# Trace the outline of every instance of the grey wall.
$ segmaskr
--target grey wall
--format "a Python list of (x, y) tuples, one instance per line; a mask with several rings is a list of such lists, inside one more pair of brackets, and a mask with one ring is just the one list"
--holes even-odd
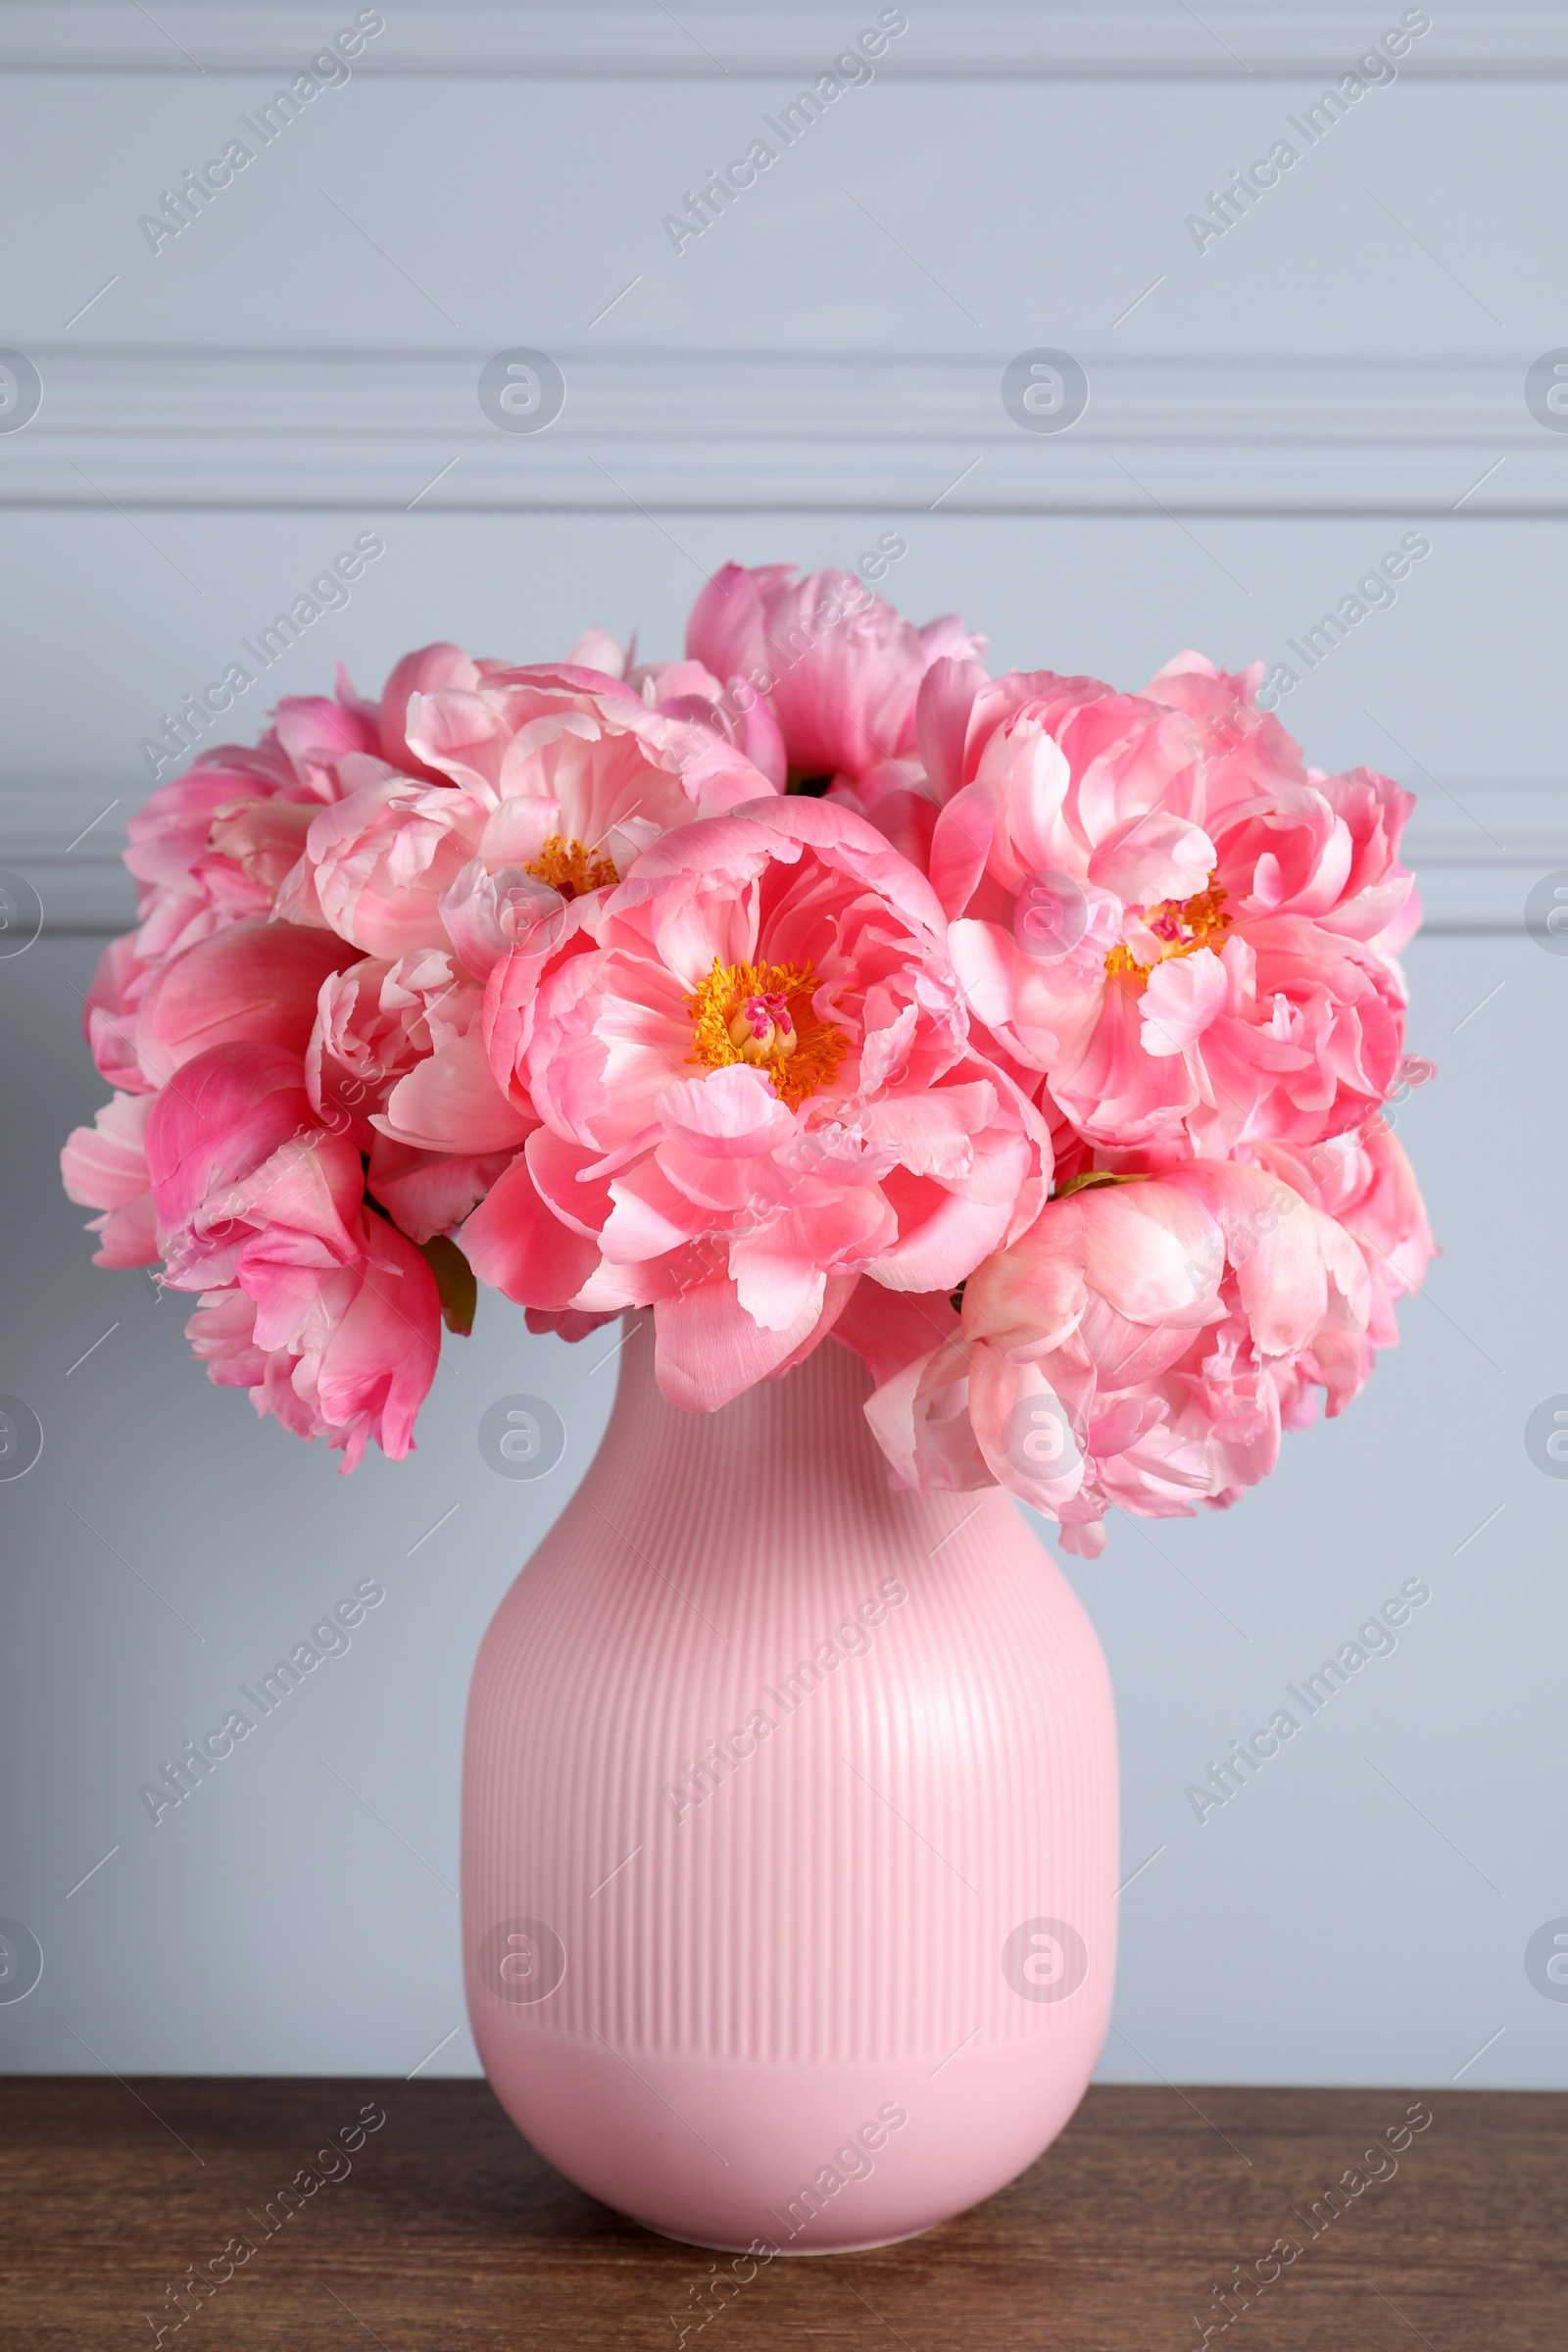
[[(1289, 1442), (1277, 1477), (1230, 1515), (1117, 1529), (1102, 1562), (1066, 1564), (1105, 1642), (1122, 1712), (1126, 1895), (1111, 2080), (1568, 2082), (1568, 2011), (1526, 1974), (1529, 1938), (1568, 1912), (1561, 1722), (1563, 1486), (1526, 1453), (1527, 1416), (1568, 1385), (1563, 1340), (1561, 1034), (1568, 967), (1523, 933), (1527, 891), (1568, 860), (1558, 705), (1568, 446), (1525, 406), (1526, 369), (1568, 337), (1562, 310), (1567, 42), (1555, 11), (1443, 9), (1391, 88), (1374, 89), (1244, 221), (1200, 256), (1182, 222), (1400, 10), (917, 8), (871, 87), (850, 91), (730, 216), (676, 258), (659, 220), (877, 9), (395, 8), (358, 69), (156, 258), (135, 220), (354, 11), (179, 5), (67, 4), (0, 18), (1, 341), (34, 359), (45, 403), (25, 431), (1, 435), (0, 858), (42, 894), (46, 935), (0, 965), (4, 1271), (0, 1384), (40, 1415), (44, 1455), (0, 1493), (0, 1909), (42, 1942), (42, 1982), (0, 2013), (0, 2068), (409, 2072), (471, 2070), (456, 1933), (458, 1774), (465, 1681), (488, 1613), (588, 1461), (611, 1401), (605, 1340), (568, 1351), (488, 1297), (471, 1343), (450, 1345), (411, 1462), (369, 1461), (352, 1480), (204, 1381), (146, 1276), (100, 1272), (54, 1174), (59, 1140), (104, 1094), (78, 1038), (79, 998), (104, 936), (129, 915), (116, 829), (149, 787), (137, 739), (366, 526), (387, 554), (249, 698), (321, 690), (339, 659), (370, 689), (402, 649), (439, 634), (523, 659), (557, 652), (594, 619), (671, 652), (699, 578), (723, 558), (851, 564), (888, 528), (908, 542), (885, 589), (916, 617), (957, 607), (1012, 662), (1142, 680), (1180, 646), (1270, 661), (1411, 526), (1433, 553), (1283, 707), (1315, 760), (1381, 764), (1423, 794), (1413, 846), (1433, 924), (1411, 955), (1411, 1047), (1442, 1069), (1400, 1116), (1445, 1251), (1371, 1388), (1346, 1419)], [(153, 1827), (136, 1789), (364, 1576), (386, 1600), (190, 1802)], [(1185, 1788), (1409, 1578), (1432, 1599), (1241, 1796), (1200, 1825)], [(493, 1477), (474, 1441), (489, 1402), (530, 1389), (556, 1397), (569, 1433), (564, 1462), (536, 1489)], [(474, 398), (482, 361), (518, 344), (558, 357), (568, 402), (547, 434), (500, 435)], [(998, 397), (1011, 356), (1046, 344), (1082, 359), (1092, 401), (1070, 434), (1023, 435)]]

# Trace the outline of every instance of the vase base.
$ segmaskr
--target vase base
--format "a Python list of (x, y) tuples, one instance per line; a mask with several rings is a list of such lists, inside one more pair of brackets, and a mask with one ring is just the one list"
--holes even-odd
[[(938, 2225), (934, 2222), (921, 2225), (914, 2230), (848, 2244), (809, 2246), (775, 2245), (773, 2253), (804, 2259), (855, 2254), (907, 2242), (926, 2233)], [(660, 2228), (646, 2221), (638, 2221), (637, 2225), (668, 2242), (688, 2245), (700, 2250), (739, 2255), (753, 2255), (755, 2242), (746, 2246), (703, 2239)]]

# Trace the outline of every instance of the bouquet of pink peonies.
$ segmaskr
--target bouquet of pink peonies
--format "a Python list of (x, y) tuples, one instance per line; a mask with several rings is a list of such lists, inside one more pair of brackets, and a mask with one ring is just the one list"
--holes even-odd
[(435, 644), (401, 661), (378, 701), (285, 699), (259, 747), (218, 749), (158, 789), (128, 826), (140, 924), (106, 952), (90, 995), (86, 1033), (114, 1098), (62, 1155), (70, 1197), (99, 1210), (97, 1263), (147, 1266), (198, 1299), (188, 1332), (211, 1376), (356, 1464), (369, 1440), (404, 1455), (447, 1328), (470, 1328), (477, 1277), (526, 1308), (529, 1328), (578, 1338), (630, 1307), (654, 1309), (658, 1383), (678, 1406), (710, 1411), (832, 1339), (862, 1356), (876, 1385), (865, 1410), (898, 1483), (924, 1489), (1004, 1485), (1058, 1522), (1069, 1550), (1098, 1552), (1108, 1508), (1158, 1517), (1230, 1502), (1273, 1467), (1282, 1432), (1353, 1397), (1433, 1250), (1418, 1190), (1383, 1107), (1427, 1070), (1403, 1055), (1404, 990), (1396, 956), (1419, 914), (1397, 846), (1411, 797), (1371, 769), (1322, 774), (1255, 700), (1261, 665), (1232, 676), (1186, 653), (1137, 695), (1048, 672), (987, 674), (983, 641), (951, 616), (916, 629), (849, 574), (726, 566), (697, 600), (683, 662), (640, 664), (594, 629), (559, 663), (516, 667)]

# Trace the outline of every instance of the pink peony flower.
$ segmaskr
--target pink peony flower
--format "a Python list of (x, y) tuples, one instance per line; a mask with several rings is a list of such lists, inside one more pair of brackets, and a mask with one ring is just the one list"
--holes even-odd
[(317, 1020), (306, 1054), (306, 1077), (314, 1109), (322, 1122), (368, 1152), (378, 1134), (416, 1150), (473, 1155), (516, 1148), (536, 1120), (514, 1107), (495, 1083), (479, 1027), (484, 992), (449, 952), (425, 949), (393, 960), (366, 956), (321, 983)]
[(360, 1250), (353, 1261), (256, 1297), (243, 1287), (205, 1293), (186, 1328), (195, 1352), (216, 1384), (247, 1388), (259, 1416), (270, 1414), (303, 1439), (322, 1437), (343, 1453), (342, 1471), (355, 1469), (372, 1439), (391, 1459), (402, 1459), (413, 1447), (412, 1428), (434, 1375), (438, 1358), (440, 1313), (434, 1281), (418, 1251), (394, 1227), (366, 1208), (358, 1216)]
[[(1370, 1288), (1369, 1317), (1361, 1350), (1359, 1387), (1372, 1372), (1375, 1351), (1397, 1344), (1396, 1301), (1420, 1288), (1427, 1266), (1437, 1250), (1409, 1158), (1380, 1113), (1355, 1132), (1308, 1149), (1276, 1144), (1253, 1147), (1250, 1155), (1258, 1165), (1278, 1175), (1317, 1208), (1336, 1219), (1362, 1252)], [(1431, 1064), (1418, 1069), (1421, 1078), (1431, 1075)]]
[(1191, 1516), (1198, 1501), (1226, 1505), (1274, 1467), (1283, 1423), (1309, 1417), (1311, 1396), (1322, 1389), (1336, 1414), (1361, 1386), (1372, 1294), (1364, 1254), (1347, 1231), (1271, 1171), (1234, 1163), (1189, 1161), (1148, 1180), (1095, 1180), (1048, 1205), (1021, 1240), (981, 1264), (964, 1289), (960, 1333), (910, 1361), (874, 1393), (865, 1410), (901, 1483), (921, 1488), (1001, 1483), (1061, 1524), (1065, 1548), (1093, 1557), (1103, 1545), (1103, 1518), (1112, 1506), (1147, 1517)]
[(216, 1383), (249, 1387), (259, 1413), (273, 1413), (299, 1436), (325, 1436), (352, 1469), (372, 1438), (394, 1458), (410, 1450), (414, 1418), (433, 1379), (439, 1352), (440, 1304), (432, 1273), (414, 1244), (364, 1202), (361, 1155), (349, 1136), (331, 1133), (316, 1119), (300, 1055), (275, 1045), (238, 1040), (191, 1055), (157, 1096), (117, 1096), (91, 1128), (74, 1131), (62, 1157), (69, 1197), (106, 1211), (94, 1224), (104, 1237), (96, 1261), (123, 1267), (165, 1260), (164, 1285), (202, 1294), (186, 1332)]
[(393, 671), (381, 705), (361, 702), (340, 670), (336, 698), (284, 698), (274, 710), (271, 727), (256, 747), (225, 746), (200, 756), (188, 770), (157, 788), (128, 821), (125, 862), (138, 882), (138, 927), (106, 951), (90, 993), (85, 1030), (102, 1075), (134, 1092), (147, 1084), (134, 1052), (135, 1010), (155, 976), (169, 960), (234, 925), (270, 916), (280, 888), (304, 852), (310, 824), (320, 809), (390, 766), (415, 775), (428, 774), (408, 745), (402, 724), (411, 693), (479, 678), (483, 668), (454, 647), (437, 644), (406, 658)]
[(146, 1127), (146, 1158), (168, 1286), (202, 1291), (243, 1279), (252, 1271), (286, 1262), (321, 1267), (348, 1262), (359, 1250), (353, 1224), (363, 1194), (360, 1154), (350, 1139), (324, 1129), (314, 1116), (300, 1055), (276, 1047), (234, 1042), (216, 1047), (189, 1061), (154, 1103)]
[(1311, 1143), (1351, 1126), (1386, 1098), (1401, 1051), (1404, 990), (1386, 939), (1410, 888), (1396, 852), (1410, 798), (1371, 770), (1338, 778), (1304, 770), (1282, 729), (1250, 703), (1253, 680), (1221, 680), (1204, 664), (1154, 681), (1192, 710), (1045, 673), (981, 683), (949, 667), (931, 673), (922, 725), (943, 805), (931, 837), (930, 877), (952, 917), (951, 949), (971, 1008), (1014, 1065), (1028, 1073), (1102, 1164), (1222, 1155), (1254, 1139)]
[(270, 730), (254, 749), (225, 746), (198, 758), (189, 770), (160, 786), (127, 823), (127, 864), (140, 883), (135, 953), (150, 970), (171, 956), (238, 920), (270, 914), (278, 887), (303, 851), (308, 824), (320, 808), (341, 796), (343, 762), (380, 748), (374, 717), (355, 704), (346, 679), (339, 679), (339, 700), (288, 698), (278, 704)]
[(150, 969), (136, 956), (133, 933), (113, 940), (101, 955), (84, 1003), (82, 1028), (99, 1074), (119, 1090), (139, 1094), (148, 1088), (134, 1052), (136, 1000), (146, 984)]
[(876, 1384), (867, 1414), (903, 1484), (1004, 1485), (1058, 1518), (1069, 1549), (1098, 1550), (1109, 1507), (1158, 1516), (1230, 1501), (1273, 1465), (1281, 1434), (1357, 1393), (1434, 1250), (1412, 1174), (1380, 1107), (1430, 1070), (1402, 1057), (1404, 988), (1396, 957), (1420, 911), (1397, 851), (1410, 798), (1373, 770), (1324, 774), (1256, 703), (1259, 667), (1231, 676), (1183, 653), (1139, 696), (1045, 671), (988, 678), (978, 640), (952, 616), (917, 630), (848, 573), (725, 566), (696, 602), (683, 661), (648, 662), (594, 629), (561, 662), (517, 667), (434, 643), (398, 662), (379, 699), (285, 700), (260, 746), (213, 752), (156, 793), (130, 824), (139, 927), (106, 951), (89, 993), (86, 1031), (115, 1099), (64, 1148), (65, 1189), (95, 1215), (100, 1264), (152, 1265), (201, 1300), (188, 1331), (212, 1377), (356, 1463), (371, 1439), (401, 1455), (436, 1367), (442, 1315), (466, 1329), (473, 1271), (524, 1306), (529, 1328), (578, 1339), (629, 1307), (654, 1308), (658, 1379), (673, 1402), (710, 1410), (832, 1338), (862, 1355)]
[(525, 929), (613, 882), (641, 850), (671, 826), (771, 792), (768, 782), (726, 739), (650, 710), (629, 689), (590, 669), (492, 667), (466, 687), (447, 687), (410, 698), (406, 722), (411, 743), (437, 783), (417, 783), (386, 766), (312, 823), (301, 862), (280, 892), (276, 912), (296, 923), (326, 925), (369, 954), (391, 959), (419, 949), (454, 948), (480, 981)]
[(700, 595), (687, 621), (686, 654), (719, 678), (742, 681), (771, 706), (791, 767), (799, 777), (861, 777), (913, 747), (916, 698), (924, 672), (941, 658), (972, 659), (987, 645), (951, 614), (917, 629), (851, 573), (824, 569), (796, 580), (789, 565), (726, 566), (714, 574)]
[(635, 663), (633, 649), (623, 649), (608, 631), (593, 627), (576, 642), (566, 662), (601, 670), (614, 680), (626, 683), (648, 707), (669, 717), (687, 720), (724, 739), (741, 752), (780, 792), (785, 788), (787, 765), (784, 744), (770, 707), (743, 677), (722, 683), (698, 661)]
[(188, 1333), (215, 1382), (250, 1387), (259, 1413), (273, 1412), (300, 1435), (326, 1435), (353, 1468), (371, 1437), (394, 1458), (409, 1450), (414, 1417), (434, 1376), (439, 1350), (440, 1306), (434, 1279), (415, 1246), (364, 1203), (361, 1156), (349, 1137), (331, 1134), (315, 1120), (300, 1058), (278, 1048), (230, 1043), (188, 1061), (158, 1100), (146, 1124), (146, 1157), (167, 1286), (203, 1294)]
[(930, 888), (866, 823), (822, 802), (768, 800), (665, 836), (584, 917), (580, 945), (546, 968), (516, 1073), (508, 1032), (491, 1032), (504, 1082), (520, 1075), (542, 1125), (464, 1228), (463, 1243), (480, 1277), (534, 1309), (599, 1313), (653, 1303), (660, 1383), (673, 1401), (708, 1410), (808, 1352), (831, 1328), (862, 1273), (895, 1291), (951, 1289), (979, 1257), (1027, 1225), (1044, 1194), (1046, 1130), (1017, 1088), (972, 1050)]

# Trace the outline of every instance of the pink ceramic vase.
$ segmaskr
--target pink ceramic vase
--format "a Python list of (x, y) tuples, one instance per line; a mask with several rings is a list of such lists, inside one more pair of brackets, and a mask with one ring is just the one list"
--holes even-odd
[(676, 1410), (656, 1390), (646, 1315), (625, 1343), (614, 1413), (589, 1473), (496, 1612), (476, 1662), (466, 1736), (463, 1905), (469, 2018), (491, 2084), (517, 2127), (568, 2179), (653, 2230), (711, 2248), (816, 2252), (883, 2243), (921, 2230), (1006, 2184), (1061, 2131), (1087, 2084), (1107, 2026), (1114, 1967), (1117, 1789), (1112, 1701), (1101, 1646), (1076, 1594), (1001, 1491), (927, 1496), (893, 1492), (860, 1409), (869, 1386), (860, 1361), (835, 1344), (710, 1416)]

